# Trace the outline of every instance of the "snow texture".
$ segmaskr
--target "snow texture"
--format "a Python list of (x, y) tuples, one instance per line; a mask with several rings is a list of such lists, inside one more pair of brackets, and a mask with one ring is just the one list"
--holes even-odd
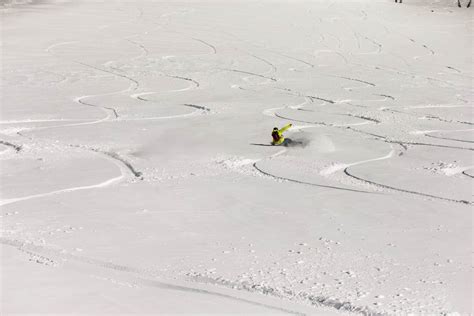
[[(1, 281), (0, 314), (202, 313), (361, 315), (448, 315), (472, 313), (472, 218), (474, 162), (472, 35), (473, 17), (466, 1), (429, 0), (407, 0), (402, 3), (386, 0), (250, 1), (144, 1), (14, 1), (2, 1), (2, 105), (0, 123), (0, 217)], [(271, 130), (292, 123), (285, 135), (305, 146), (270, 146)]]

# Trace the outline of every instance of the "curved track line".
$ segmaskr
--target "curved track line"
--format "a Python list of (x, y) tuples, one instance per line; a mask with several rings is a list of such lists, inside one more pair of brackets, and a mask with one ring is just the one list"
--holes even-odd
[(382, 50), (383, 45), (372, 39), (357, 32), (353, 31), (353, 34), (357, 41), (358, 47), (360, 51), (361, 46), (360, 43), (360, 38), (363, 38), (371, 43), (375, 46), (377, 47), (375, 51), (368, 52), (364, 52), (350, 53), (352, 55), (356, 54), (359, 55), (368, 55), (379, 54), (383, 51)]
[(97, 121), (81, 123), (76, 124), (66, 125), (64, 126), (73, 126), (82, 125), (95, 124), (106, 120), (110, 118), (110, 116), (108, 113), (109, 110), (113, 115), (115, 119), (119, 118), (118, 112), (117, 112), (115, 108), (97, 105), (96, 104), (88, 103), (87, 103), (82, 100), (88, 98), (92, 97), (105, 96), (103, 95), (94, 95), (92, 96), (82, 96), (74, 99), (74, 101), (80, 104), (93, 107), (98, 107), (106, 111), (107, 113), (107, 117), (99, 120)]
[(317, 58), (317, 55), (322, 54), (335, 54), (342, 58), (343, 59), (345, 64), (349, 64), (349, 62), (347, 58), (341, 53), (340, 52), (329, 49), (322, 49), (324, 50), (318, 49), (320, 50), (315, 50), (313, 53), (316, 58)]
[(410, 145), (419, 146), (426, 146), (444, 148), (474, 151), (474, 148), (461, 147), (445, 145), (434, 144), (417, 142), (390, 140), (385, 136), (375, 134), (355, 129), (353, 127), (345, 125), (338, 125), (328, 124), (324, 122), (313, 122), (294, 119), (282, 116), (278, 114), (275, 114), (276, 117), (281, 118), (286, 120), (290, 120), (298, 122), (311, 124), (324, 126), (331, 127), (342, 128), (345, 130), (349, 129), (349, 130), (360, 133), (366, 135), (372, 136), (383, 141), (387, 143), (398, 144), (402, 146)]
[(180, 89), (169, 90), (163, 91), (151, 91), (133, 94), (129, 95), (131, 97), (138, 100), (148, 102), (154, 102), (154, 101), (144, 98), (141, 96), (149, 95), (165, 93), (170, 93), (187, 91), (192, 89), (193, 87), (198, 88), (200, 85), (200, 83), (193, 79), (179, 76), (176, 76), (166, 75), (166, 77), (174, 78), (184, 80), (190, 82), (190, 84), (188, 87)]
[(431, 138), (447, 140), (460, 142), (467, 143), (474, 143), (474, 141), (464, 140), (452, 138), (442, 137), (430, 135), (427, 135), (425, 134), (426, 137), (430, 137)]
[[(352, 131), (367, 135), (372, 136), (383, 141), (387, 143), (397, 144), (405, 146), (409, 145), (420, 146), (426, 146), (444, 148), (456, 149), (463, 150), (467, 150), (474, 151), (474, 148), (461, 147), (445, 145), (434, 144), (417, 142), (405, 141), (393, 140), (389, 140), (387, 136), (384, 136), (371, 133), (355, 129), (351, 127), (347, 127), (344, 129), (348, 129)], [(331, 126), (324, 123), (319, 123), (320, 125)], [(305, 123), (310, 123), (315, 124), (317, 123), (307, 122)]]
[(181, 104), (182, 106), (194, 108), (196, 110), (190, 113), (167, 116), (154, 117), (138, 118), (123, 118), (117, 121), (138, 121), (155, 120), (168, 119), (183, 118), (187, 117), (194, 116), (199, 113), (204, 114), (211, 114), (212, 112), (210, 108), (204, 106), (191, 104)]
[(375, 87), (376, 85), (376, 84), (366, 81), (358, 79), (347, 77), (341, 76), (337, 76), (329, 75), (327, 76), (340, 78), (352, 81), (359, 82), (365, 84), (369, 86)]
[(26, 124), (54, 122), (69, 122), (86, 121), (90, 121), (86, 119), (39, 119), (35, 120), (29, 119), (25, 119), (27, 120), (14, 120), (0, 121), (0, 125), (15, 124)]
[(320, 187), (324, 188), (340, 190), (353, 192), (362, 193), (367, 193), (374, 194), (374, 192), (346, 188), (334, 186), (324, 185), (296, 180), (289, 178), (278, 176), (262, 170), (262, 169), (257, 166), (257, 163), (254, 163), (253, 166), (255, 169), (264, 175), (271, 177), (278, 180), (282, 180), (291, 182), (310, 186)]
[(379, 96), (380, 96), (394, 100), (395, 100), (395, 97), (389, 95), (383, 94), (375, 94)]
[[(365, 193), (374, 193), (372, 192), (365, 191), (359, 190), (346, 188), (333, 186), (324, 185), (307, 182), (296, 180), (289, 178), (277, 176), (262, 170), (262, 169), (257, 166), (258, 161), (252, 165), (256, 170), (265, 175), (278, 180), (283, 180), (300, 184), (326, 188), (342, 190), (354, 192)], [(286, 108), (286, 106), (282, 107), (274, 108), (264, 110), (263, 113), (264, 115), (281, 118), (275, 111), (279, 109)], [(288, 150), (285, 148), (284, 149), (272, 155), (268, 159), (272, 159), (284, 153)], [(306, 100), (295, 107), (299, 107), (303, 106), (309, 102)], [(262, 144), (255, 144), (258, 145), (264, 145)], [(292, 121), (298, 121), (297, 119)], [(288, 119), (291, 120), (293, 119)], [(310, 122), (305, 122), (308, 123)]]
[(338, 164), (334, 165), (324, 169), (320, 172), (321, 175), (326, 176), (347, 168), (358, 165), (376, 161), (385, 160), (393, 157), (395, 152), (393, 149), (386, 155), (381, 157), (365, 160), (360, 161), (352, 163), (344, 164), (346, 163)]
[(77, 41), (64, 41), (66, 42), (62, 42), (56, 43), (51, 45), (46, 48), (45, 47), (45, 51), (55, 56), (56, 55), (52, 52), (53, 48), (64, 45), (74, 44), (76, 43), (80, 43)]
[(193, 108), (209, 113), (211, 112), (211, 109), (207, 107), (199, 105), (191, 104), (183, 104), (183, 106), (185, 106)]
[(17, 145), (9, 142), (0, 140), (0, 144), (10, 147), (14, 149), (16, 153), (20, 152), (22, 150), (22, 146), (21, 145)]
[(143, 176), (142, 172), (136, 170), (130, 162), (120, 156), (118, 153), (110, 151), (105, 151), (95, 148), (79, 145), (69, 145), (69, 147), (89, 150), (97, 153), (105, 155), (113, 159), (118, 161), (124, 165), (132, 174), (134, 176), (140, 179), (141, 180), (143, 180)]
[[(127, 38), (126, 41), (127, 41), (138, 47), (142, 50), (142, 53), (138, 56), (131, 58), (131, 60), (138, 60), (138, 59), (147, 57), (149, 53), (148, 49), (142, 44), (134, 41)], [(135, 37), (137, 36), (132, 36)]]
[(269, 61), (265, 59), (252, 54), (249, 55), (257, 59), (270, 66), (271, 68), (268, 72), (275, 72), (277, 71), (277, 67), (272, 63)]
[(194, 273), (189, 275), (190, 279), (196, 282), (220, 286), (224, 286), (224, 287), (258, 293), (284, 299), (302, 301), (318, 307), (325, 307), (338, 310), (344, 312), (355, 313), (367, 316), (383, 316), (384, 314), (373, 311), (372, 309), (366, 306), (358, 306), (348, 301), (343, 301), (333, 297), (319, 295), (315, 295), (302, 291), (296, 292), (287, 288), (283, 289), (275, 288), (268, 285), (254, 284), (247, 281), (231, 281), (220, 278), (213, 278)]
[(435, 54), (434, 50), (430, 48), (426, 45), (424, 44), (420, 44), (415, 40), (411, 38), (407, 38), (413, 43), (421, 45), (423, 48), (429, 51), (429, 54), (425, 55), (415, 56), (412, 58), (416, 60), (421, 58), (422, 57), (426, 56), (435, 55)]
[(304, 64), (314, 69), (315, 65), (302, 59), (293, 57), (288, 55), (284, 54), (271, 50), (268, 50), (271, 52), (275, 54), (279, 55), (288, 59), (296, 61)]
[(464, 130), (438, 130), (418, 131), (414, 131), (410, 133), (415, 134), (422, 134), (426, 137), (430, 137), (431, 138), (447, 140), (460, 142), (467, 143), (474, 143), (474, 141), (464, 140), (452, 138), (444, 137), (429, 135), (427, 134), (434, 133), (448, 133), (457, 132), (474, 131), (474, 129), (466, 129)]
[(105, 181), (98, 184), (86, 186), (81, 186), (64, 189), (54, 191), (46, 193), (27, 196), (19, 198), (13, 198), (0, 200), (0, 206), (2, 206), (22, 201), (56, 195), (58, 194), (77, 191), (90, 189), (101, 188), (111, 185), (123, 179), (124, 175), (122, 173), (121, 175)]
[(462, 174), (468, 177), (473, 178), (474, 178), (474, 176), (466, 172), (466, 170), (462, 172)]
[(474, 203), (470, 201), (463, 200), (459, 200), (448, 198), (438, 196), (424, 193), (420, 192), (403, 189), (398, 188), (382, 184), (355, 176), (355, 175), (350, 173), (346, 167), (343, 172), (348, 176), (363, 182), (383, 188), (410, 194), (422, 196), (450, 202), (460, 203), (469, 205), (473, 205)]
[(184, 80), (191, 82), (197, 87), (195, 88), (199, 88), (200, 87), (200, 83), (197, 81), (191, 78), (184, 77), (180, 76), (170, 75), (165, 75), (168, 77)]
[(337, 103), (336, 102), (332, 100), (323, 98), (316, 96), (310, 95), (306, 95), (300, 92), (295, 91), (289, 88), (284, 88), (274, 87), (274, 89), (285, 91), (287, 91), (284, 93), (291, 95), (296, 96), (309, 98), (311, 101), (312, 103), (314, 100), (318, 100), (333, 104)]
[(199, 82), (191, 78), (184, 77), (180, 76), (169, 75), (165, 75), (166, 77), (178, 79), (187, 81), (191, 83), (188, 87), (180, 89), (169, 90), (165, 91), (161, 91), (155, 92), (153, 91), (138, 93), (130, 95), (130, 97), (143, 101), (149, 102), (153, 102), (153, 101), (143, 98), (140, 96), (147, 95), (157, 94), (164, 93), (169, 93), (187, 91), (192, 89), (192, 88), (194, 84), (195, 88), (199, 88), (200, 84)]
[[(106, 121), (110, 118), (109, 112), (112, 112), (115, 118), (118, 118), (119, 116), (116, 109), (112, 108), (85, 102), (82, 100), (91, 97), (95, 97), (111, 95), (123, 93), (130, 91), (134, 91), (138, 89), (140, 85), (138, 81), (130, 77), (98, 67), (92, 65), (77, 61), (71, 61), (71, 62), (90, 68), (106, 73), (110, 74), (114, 76), (123, 78), (131, 82), (130, 86), (127, 89), (109, 93), (94, 95), (83, 96), (75, 98), (74, 101), (80, 104), (93, 107), (97, 107), (101, 108), (106, 112), (107, 116), (101, 119), (89, 122), (73, 124), (64, 125), (60, 126), (53, 126), (41, 128), (42, 129), (58, 127), (71, 126), (87, 125), (100, 123)], [(56, 56), (52, 50), (54, 48), (63, 45), (79, 43), (77, 41), (63, 42), (51, 45), (45, 50), (54, 56)], [(129, 41), (133, 43), (133, 41)]]
[(258, 77), (264, 78), (272, 81), (275, 82), (278, 80), (272, 77), (268, 77), (264, 75), (259, 74), (251, 72), (239, 70), (234, 69), (220, 68), (220, 70), (233, 72), (245, 74)]
[(125, 91), (134, 91), (138, 89), (140, 85), (138, 81), (126, 75), (121, 74), (98, 67), (85, 63), (77, 61), (71, 61), (73, 62), (80, 65), (90, 68), (119, 77), (123, 78), (131, 82), (131, 83), (130, 87)]
[(0, 237), (0, 243), (9, 246), (16, 248), (20, 251), (39, 256), (56, 256), (60, 258), (94, 266), (105, 269), (132, 274), (135, 274), (134, 279), (141, 285), (159, 288), (161, 289), (178, 291), (190, 293), (197, 293), (217, 297), (224, 298), (257, 306), (263, 307), (272, 310), (295, 315), (304, 315), (303, 313), (297, 312), (292, 310), (258, 302), (243, 298), (205, 289), (168, 283), (161, 281), (155, 279), (152, 271), (137, 268), (97, 259), (60, 252), (59, 250), (48, 249), (43, 246), (27, 243), (17, 240), (8, 239), (4, 237)]
[(296, 110), (300, 110), (301, 108), (307, 104), (309, 104), (308, 100), (305, 98), (306, 100), (303, 102), (299, 104), (291, 106), (285, 106), (272, 108), (266, 109), (262, 112), (262, 114), (267, 116), (274, 117), (278, 117), (276, 113), (277, 110), (282, 110), (280, 109), (288, 108)]
[(217, 50), (215, 46), (203, 40), (196, 38), (192, 38), (192, 39), (201, 43), (212, 49), (213, 53), (213, 54), (217, 54)]
[[(428, 115), (424, 117), (428, 119), (435, 119), (442, 122), (451, 123), (457, 123), (467, 125), (474, 125), (474, 123), (470, 122), (463, 121), (451, 120), (445, 119), (437, 116), (429, 115)], [(405, 114), (407, 114), (406, 112)]]
[[(2, 206), (27, 200), (39, 198), (77, 191), (84, 190), (107, 187), (120, 181), (124, 178), (127, 171), (132, 171), (136, 177), (141, 177), (141, 172), (139, 176), (135, 175), (135, 171), (132, 166), (125, 161), (116, 156), (94, 149), (86, 148), (98, 154), (102, 154), (108, 159), (112, 161), (119, 169), (121, 174), (118, 176), (102, 182), (98, 184), (83, 186), (73, 187), (65, 189), (57, 190), (48, 193), (36, 194), (28, 196), (17, 198), (13, 198), (0, 200), (0, 206)], [(78, 146), (70, 145), (70, 147), (82, 148), (84, 147)], [(117, 160), (124, 164), (125, 167), (118, 163)], [(127, 166), (127, 170), (123, 169)]]
[(346, 116), (353, 117), (361, 119), (372, 122), (376, 124), (380, 124), (382, 122), (378, 120), (373, 118), (362, 115), (347, 114), (343, 114)]

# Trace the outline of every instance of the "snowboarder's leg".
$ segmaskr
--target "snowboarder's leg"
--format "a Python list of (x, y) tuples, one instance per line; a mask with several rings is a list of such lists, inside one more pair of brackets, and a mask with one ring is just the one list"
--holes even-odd
[(458, 7), (461, 8), (460, 0), (458, 0)]
[(467, 3), (467, 7), (468, 9), (471, 5), (472, 0), (469, 0), (468, 5)]
[(286, 147), (290, 146), (293, 142), (291, 139), (287, 138), (285, 138), (284, 142), (281, 144)]

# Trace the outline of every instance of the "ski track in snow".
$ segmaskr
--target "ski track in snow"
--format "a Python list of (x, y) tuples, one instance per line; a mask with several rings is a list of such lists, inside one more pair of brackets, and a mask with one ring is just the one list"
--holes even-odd
[(0, 144), (1, 144), (14, 149), (16, 153), (20, 152), (22, 150), (22, 146), (20, 145), (13, 144), (13, 143), (1, 140), (0, 139)]
[(217, 54), (217, 50), (215, 46), (201, 39), (195, 38), (191, 38), (194, 40), (201, 43), (210, 48), (211, 48), (212, 52), (212, 54)]
[(128, 161), (115, 152), (109, 151), (105, 151), (95, 148), (85, 146), (81, 145), (70, 145), (67, 147), (77, 148), (87, 150), (101, 155), (107, 159), (111, 161), (118, 167), (121, 172), (119, 176), (109, 179), (98, 184), (84, 186), (80, 186), (63, 189), (40, 194), (31, 195), (23, 197), (0, 200), (0, 206), (6, 205), (27, 200), (51, 196), (76, 191), (103, 188), (117, 183), (124, 179), (128, 171), (135, 177), (143, 181), (143, 173), (139, 171)]
[(443, 137), (430, 135), (428, 134), (435, 133), (444, 133), (463, 132), (470, 132), (474, 131), (474, 129), (464, 129), (462, 130), (435, 130), (417, 131), (413, 131), (410, 133), (415, 134), (421, 134), (427, 137), (438, 139), (454, 141), (458, 142), (469, 143), (474, 143), (474, 141), (465, 140), (453, 138)]
[(159, 280), (156, 273), (152, 270), (133, 267), (93, 258), (73, 254), (58, 250), (47, 248), (44, 246), (4, 237), (0, 237), (0, 243), (4, 245), (16, 248), (20, 251), (36, 256), (43, 257), (52, 262), (54, 257), (61, 259), (65, 265), (69, 261), (90, 266), (119, 272), (126, 273), (128, 277), (132, 277), (135, 284), (168, 290), (207, 295), (211, 297), (220, 297), (266, 308), (270, 310), (296, 315), (305, 315), (296, 311), (271, 305), (232, 295), (195, 287), (169, 283)]
[(107, 157), (120, 169), (120, 175), (107, 180), (101, 182), (97, 184), (81, 186), (72, 187), (64, 189), (58, 190), (53, 191), (45, 193), (31, 195), (17, 198), (13, 198), (5, 199), (0, 200), (0, 206), (4, 206), (6, 205), (33, 199), (41, 198), (58, 195), (60, 194), (78, 191), (102, 188), (115, 184), (122, 180), (125, 176), (126, 172), (121, 164), (117, 163), (112, 157)]
[[(106, 112), (106, 117), (96, 120), (77, 123), (40, 127), (29, 128), (28, 130), (35, 130), (48, 129), (60, 127), (68, 127), (88, 125), (101, 123), (112, 119), (116, 120), (120, 118), (118, 113), (115, 108), (103, 106), (83, 101), (89, 98), (102, 97), (136, 91), (140, 86), (138, 81), (128, 76), (114, 72), (81, 62), (75, 61), (71, 62), (125, 79), (131, 82), (128, 88), (117, 91), (99, 94), (81, 96), (74, 99), (76, 103), (87, 106), (100, 108)], [(114, 152), (107, 152), (94, 148), (85, 148), (105, 156), (119, 166), (121, 171), (121, 175), (94, 185), (81, 186), (58, 190), (41, 194), (37, 194), (23, 197), (0, 200), (0, 206), (6, 205), (27, 200), (51, 196), (74, 191), (102, 188), (116, 183), (123, 179), (125, 175), (122, 165), (136, 177), (143, 180), (143, 174), (135, 169), (132, 164)], [(185, 117), (201, 112), (206, 113), (211, 113), (210, 109), (206, 107), (192, 104), (183, 104), (183, 106), (194, 108), (196, 110), (188, 114), (180, 115), (157, 117), (137, 118), (139, 119), (129, 118), (122, 119), (119, 121), (148, 120), (165, 119)], [(77, 41), (68, 41), (52, 44), (44, 50), (54, 56), (53, 49), (63, 45), (77, 44)], [(142, 54), (131, 59), (133, 60), (144, 57), (148, 55), (148, 50), (142, 45), (134, 41), (126, 39), (131, 43), (141, 48)], [(199, 87), (199, 82), (189, 78), (178, 76), (172, 76), (168, 75), (168, 77), (184, 80), (191, 82), (193, 86)], [(64, 121), (62, 120), (26, 120), (24, 121), (2, 122), (3, 123), (25, 123), (55, 121)], [(8, 142), (1, 141), (0, 143), (12, 147), (18, 152), (21, 150), (21, 146), (14, 145)], [(132, 94), (131, 96), (144, 101), (149, 100), (139, 98), (140, 94)], [(72, 145), (72, 147), (82, 148), (83, 146)], [(183, 91), (187, 89), (177, 91)]]
[(265, 171), (255, 163), (254, 162), (253, 166), (255, 170), (266, 176), (268, 176), (277, 180), (281, 180), (300, 184), (317, 187), (345, 191), (360, 193), (367, 193), (371, 194), (376, 192), (373, 192), (361, 190), (335, 186), (318, 184), (316, 183), (302, 181), (276, 175), (272, 173)]
[(359, 161), (351, 163), (340, 163), (327, 168), (322, 170), (320, 173), (322, 175), (327, 176), (336, 172), (346, 169), (350, 167), (367, 163), (377, 161), (389, 159), (393, 157), (395, 153), (396, 152), (392, 149), (387, 155), (380, 157), (364, 160)]
[(221, 68), (220, 70), (225, 71), (233, 72), (250, 75), (253, 76), (262, 78), (270, 80), (276, 83), (277, 79), (272, 77), (268, 77), (264, 75), (247, 71), (240, 70), (234, 69)]
[(142, 96), (152, 95), (156, 94), (169, 93), (182, 92), (190, 90), (194, 88), (195, 89), (199, 88), (200, 84), (199, 82), (191, 78), (184, 77), (180, 76), (170, 75), (166, 75), (166, 77), (178, 79), (190, 82), (190, 84), (188, 87), (180, 89), (175, 89), (163, 91), (150, 91), (131, 94), (130, 97), (141, 101), (149, 102), (153, 102), (154, 101), (145, 98)]
[(76, 145), (70, 145), (71, 147), (87, 149), (107, 156), (121, 163), (130, 171), (133, 176), (140, 179), (141, 180), (143, 180), (143, 173), (139, 171), (137, 171), (135, 167), (128, 161), (119, 155), (118, 153), (110, 151), (105, 151), (95, 148), (88, 147)]
[[(141, 101), (154, 102), (143, 96), (162, 93), (187, 91), (200, 86), (199, 82), (189, 78), (177, 76), (169, 76), (191, 82), (188, 88), (159, 92), (138, 92), (141, 84), (131, 77), (117, 72), (76, 61), (75, 63), (130, 81), (130, 86), (124, 90), (102, 94), (81, 96), (74, 99), (76, 103), (86, 106), (101, 108), (107, 116), (99, 119), (63, 125), (31, 128), (34, 130), (58, 127), (67, 127), (96, 124), (111, 121), (139, 121), (182, 118), (202, 114), (211, 113), (211, 109), (205, 106), (188, 103), (179, 105), (195, 109), (192, 113), (157, 117), (132, 118), (120, 117), (117, 109), (85, 101), (88, 99), (118, 94), (132, 93), (128, 96)], [(280, 115), (277, 111), (286, 108), (303, 111), (304, 106), (318, 100), (330, 104), (339, 103), (332, 100), (303, 94), (289, 89), (284, 89), (292, 95), (306, 99), (303, 103), (292, 106), (284, 106), (263, 110), (264, 115), (312, 125), (299, 128), (307, 128), (323, 126), (345, 129), (351, 132), (364, 134), (385, 142), (402, 146), (406, 151), (409, 146), (430, 146), (448, 149), (473, 150), (472, 148), (427, 143), (392, 140), (385, 136), (354, 129), (352, 126), (372, 124), (381, 124), (380, 120), (368, 116), (349, 113), (344, 115), (361, 119), (361, 123), (335, 124), (291, 119)], [(291, 299), (297, 298), (317, 306), (324, 306), (365, 315), (380, 315), (374, 310), (365, 306), (358, 306), (331, 297), (317, 296), (302, 292), (286, 292), (276, 288), (236, 282), (228, 282), (222, 279), (210, 279), (197, 275), (193, 281), (212, 284), (231, 288)], [(144, 285), (179, 291), (198, 293), (235, 300), (293, 314), (299, 313), (217, 292), (170, 284), (156, 280), (148, 275), (149, 271), (105, 261), (68, 254), (55, 253), (52, 255), (103, 268), (129, 273), (137, 274), (135, 281)], [(121, 175), (96, 184), (69, 188), (46, 193), (17, 198), (6, 199), (0, 201), (1, 206), (32, 199), (46, 197), (74, 191), (103, 188), (119, 182), (129, 173), (138, 178), (142, 178), (142, 173), (136, 170), (131, 163), (116, 153), (93, 148), (71, 145), (92, 151), (112, 161), (121, 171)], [(387, 191), (394, 191), (428, 198), (472, 205), (470, 201), (458, 200), (390, 186), (368, 180), (354, 174), (349, 168), (359, 165), (393, 158), (395, 152), (393, 148), (386, 156), (349, 163), (338, 164), (321, 171), (325, 177), (341, 170), (345, 175), (361, 182), (381, 188)], [(253, 163), (254, 169), (264, 175), (279, 181), (286, 181), (304, 185), (362, 193), (376, 194), (376, 192), (312, 183), (279, 176), (265, 171), (258, 163), (267, 159), (274, 159), (288, 152), (286, 148)], [(268, 81), (277, 82), (277, 79), (269, 74), (277, 72), (276, 65), (263, 58), (251, 54), (255, 58), (270, 66), (270, 70), (262, 74), (235, 69), (220, 69), (226, 71), (250, 75), (241, 79), (250, 84), (250, 77), (264, 78)], [(35, 253), (51, 253), (51, 251), (39, 246), (0, 237), (0, 243)], [(361, 55), (382, 54), (382, 44), (362, 34), (354, 33), (360, 51), (361, 39), (365, 39), (375, 47), (375, 51), (352, 53), (348, 54)], [(149, 52), (145, 46), (136, 41), (125, 39), (141, 50), (140, 56), (131, 57), (132, 61), (147, 57)], [(315, 50), (313, 55), (317, 58), (319, 54), (335, 54), (342, 58), (346, 64), (351, 64), (344, 54), (328, 48), (327, 50)], [(451, 131), (431, 130), (433, 131), (418, 131), (426, 137), (469, 143), (473, 141), (433, 136), (430, 133)], [(429, 46), (417, 43), (414, 39), (408, 39), (429, 52), (425, 55), (411, 57), (418, 62), (423, 57), (435, 55), (434, 51)], [(286, 58), (299, 62), (311, 68), (316, 67), (313, 63), (281, 53), (272, 52)], [(67, 121), (69, 120), (25, 120), (23, 121), (5, 121), (0, 124)], [(343, 79), (363, 83), (366, 88), (376, 87), (375, 83), (349, 77), (337, 77)], [(436, 78), (423, 76), (432, 85), (443, 83), (455, 87), (452, 83)], [(410, 76), (414, 74), (376, 66), (368, 66), (380, 70)], [(372, 102), (396, 101), (396, 97), (386, 94), (376, 94), (386, 99), (378, 100), (364, 100)], [(215, 46), (198, 38), (191, 38), (211, 49), (213, 55), (218, 54)], [(53, 54), (54, 49), (62, 45), (68, 45), (79, 42), (60, 42), (49, 46), (46, 51)], [(327, 36), (334, 39), (340, 51), (346, 43), (337, 36), (329, 34)], [(473, 123), (446, 120), (438, 117), (427, 118), (449, 123), (457, 123), (473, 125)], [(8, 146), (19, 152), (22, 147), (0, 140), (0, 144)], [(139, 8), (139, 14), (130, 20), (121, 23), (135, 22), (143, 16), (143, 11)], [(361, 20), (367, 20), (368, 14), (362, 10)], [(462, 171), (462, 175), (473, 178), (467, 171), (469, 168)], [(461, 74), (459, 69), (447, 66), (445, 67)], [(405, 65), (411, 65), (405, 60)], [(170, 14), (162, 17), (168, 18)], [(323, 41), (327, 40), (321, 35)], [(337, 23), (336, 18), (332, 22)], [(416, 75), (418, 79), (422, 75)], [(183, 14), (179, 12), (172, 14)]]
[[(273, 116), (287, 120), (305, 123), (339, 128), (345, 128), (368, 135), (376, 137), (376, 139), (380, 139), (388, 143), (394, 144), (398, 144), (406, 148), (406, 145), (431, 146), (435, 147), (468, 150), (474, 150), (474, 149), (470, 148), (434, 144), (430, 144), (415, 142), (406, 142), (389, 140), (384, 136), (369, 133), (354, 129), (350, 126), (360, 125), (360, 123), (346, 124), (328, 124), (324, 122), (313, 122), (293, 119), (279, 115), (275, 111), (282, 108), (274, 108), (264, 111), (264, 114)], [(384, 189), (417, 195), (450, 202), (472, 205), (474, 203), (470, 201), (453, 199), (424, 193), (422, 192), (415, 191), (394, 187), (364, 179), (355, 175), (347, 170), (352, 166), (354, 166), (360, 163), (355, 163), (350, 165), (344, 166), (344, 174), (359, 181)], [(301, 182), (297, 180), (283, 178), (266, 172), (258, 168), (255, 162), (254, 168), (264, 174), (275, 177), (277, 179), (287, 180), (293, 182), (297, 182), (309, 185), (311, 183)], [(360, 162), (364, 163), (376, 161), (393, 157), (393, 151), (388, 156)], [(362, 116), (355, 116), (364, 119), (376, 124), (381, 123), (377, 120)], [(339, 168), (335, 168), (335, 171), (341, 170), (342, 166)], [(370, 191), (359, 191), (368, 193)]]
[(470, 201), (464, 200), (453, 199), (440, 196), (433, 195), (416, 191), (399, 188), (375, 182), (355, 175), (347, 170), (350, 168), (346, 168), (345, 170), (344, 168), (344, 173), (348, 176), (355, 179), (381, 188), (400, 192), (405, 193), (431, 198), (439, 200), (442, 200), (450, 202), (459, 203), (470, 205), (474, 205), (474, 203)]
[(427, 56), (431, 56), (435, 55), (435, 51), (427, 46), (426, 44), (422, 44), (418, 43), (419, 42), (412, 38), (408, 38), (410, 41), (418, 45), (421, 45), (426, 51), (427, 49), (429, 53), (425, 55), (418, 55), (413, 57), (413, 59), (417, 60), (423, 57)]
[[(138, 56), (131, 58), (132, 61), (147, 57), (149, 54), (149, 52), (147, 48), (142, 44), (138, 42), (134, 41), (129, 38), (127, 38), (126, 41), (127, 41), (138, 47), (142, 52), (139, 56)], [(138, 36), (134, 36), (131, 38), (136, 37)]]
[[(268, 176), (277, 180), (282, 180), (295, 183), (312, 186), (333, 189), (347, 191), (362, 193), (374, 193), (372, 192), (347, 188), (335, 186), (325, 185), (308, 182), (293, 179), (286, 177), (279, 176), (264, 170), (256, 164), (264, 159), (258, 161), (253, 163), (254, 169), (266, 176)], [(280, 109), (286, 108), (290, 108), (294, 110), (298, 110), (305, 105), (311, 103), (306, 99), (304, 102), (294, 106), (286, 106), (274, 108), (267, 109), (262, 112), (266, 116), (282, 118), (275, 112)], [(267, 159), (273, 159), (287, 152), (288, 149), (285, 148), (280, 151), (268, 157)], [(278, 145), (274, 147), (279, 147)]]
[(270, 52), (271, 52), (278, 55), (286, 58), (292, 60), (296, 61), (310, 67), (310, 68), (314, 68), (315, 66), (314, 64), (300, 58), (297, 58), (289, 55), (274, 51), (270, 50)]
[(77, 191), (101, 188), (111, 185), (120, 181), (124, 177), (121, 175), (97, 184), (85, 186), (72, 187), (70, 188), (53, 191), (46, 193), (31, 195), (23, 197), (17, 198), (12, 198), (0, 200), (0, 206), (4, 206), (10, 204), (28, 200), (33, 199), (40, 198), (57, 195), (59, 194)]
[(294, 301), (300, 301), (318, 307), (326, 307), (353, 314), (358, 314), (366, 316), (383, 316), (385, 313), (379, 313), (367, 306), (360, 305), (356, 305), (348, 301), (340, 300), (332, 296), (315, 295), (302, 291), (296, 292), (292, 290), (288, 289), (274, 287), (267, 285), (256, 284), (246, 281), (234, 281), (221, 278), (217, 279), (204, 275), (195, 273), (188, 276), (190, 279), (196, 282), (215, 285), (219, 286), (223, 286), (228, 288), (263, 294)]

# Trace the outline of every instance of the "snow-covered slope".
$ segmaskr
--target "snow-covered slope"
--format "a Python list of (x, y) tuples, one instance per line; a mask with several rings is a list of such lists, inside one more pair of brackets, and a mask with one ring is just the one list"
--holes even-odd
[[(2, 106), (0, 126), (1, 191), (1, 313), (192, 313), (407, 314), (472, 313), (472, 230), (473, 126), (472, 9), (458, 8), (453, 1), (408, 1), (400, 5), (389, 1), (318, 1), (57, 1), (2, 9)], [(269, 147), (271, 129), (294, 123), (285, 136), (305, 142), (305, 147)]]

